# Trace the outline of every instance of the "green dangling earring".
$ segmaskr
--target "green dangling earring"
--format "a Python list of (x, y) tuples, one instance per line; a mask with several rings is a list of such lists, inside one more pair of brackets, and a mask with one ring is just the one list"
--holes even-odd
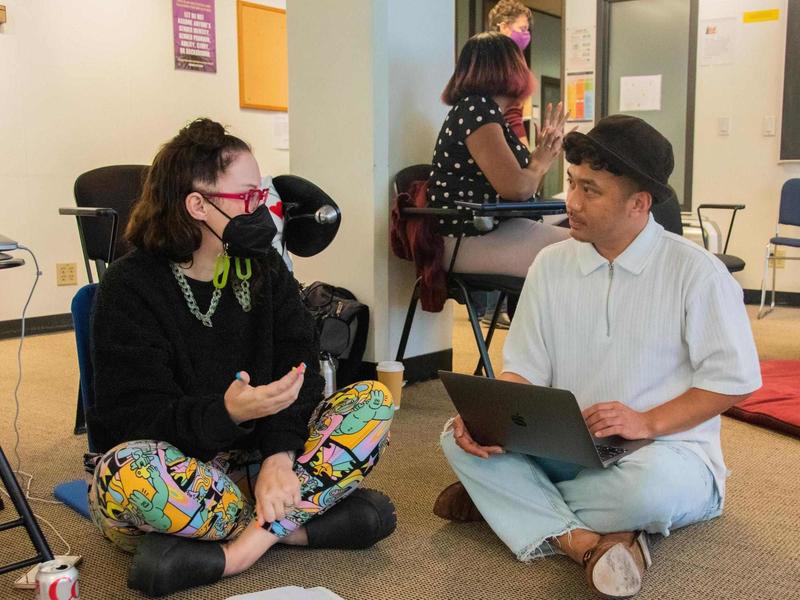
[(245, 272), (242, 271), (242, 261), (239, 257), (235, 257), (235, 262), (237, 279), (233, 281), (232, 285), (234, 293), (243, 310), (248, 313), (251, 309), (251, 304), (249, 283), (252, 273), (251, 262), (249, 258), (244, 258)]
[(230, 267), (230, 258), (226, 253), (218, 255), (215, 264), (213, 280), (214, 287), (217, 289), (223, 289), (227, 284)]
[(238, 256), (234, 258), (235, 264), (236, 274), (239, 280), (246, 281), (250, 279), (252, 275), (252, 271), (251, 262), (250, 258), (245, 258), (244, 260), (246, 271), (243, 273), (241, 269), (241, 260)]

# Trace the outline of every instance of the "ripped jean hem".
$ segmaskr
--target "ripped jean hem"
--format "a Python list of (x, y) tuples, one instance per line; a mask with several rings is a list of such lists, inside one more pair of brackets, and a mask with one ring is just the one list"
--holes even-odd
[(555, 555), (566, 555), (553, 540), (565, 534), (570, 535), (572, 530), (583, 528), (582, 524), (574, 523), (568, 523), (566, 528), (558, 532), (543, 537), (536, 541), (525, 546), (520, 550), (515, 552), (516, 558), (522, 562), (529, 562), (535, 559)]

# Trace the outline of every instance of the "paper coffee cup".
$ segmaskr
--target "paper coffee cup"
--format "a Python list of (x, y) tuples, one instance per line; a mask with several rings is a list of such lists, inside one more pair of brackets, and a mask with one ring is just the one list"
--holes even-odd
[(380, 361), (377, 366), (377, 379), (388, 388), (392, 396), (396, 410), (400, 408), (403, 381), (404, 367), (402, 363), (397, 361)]

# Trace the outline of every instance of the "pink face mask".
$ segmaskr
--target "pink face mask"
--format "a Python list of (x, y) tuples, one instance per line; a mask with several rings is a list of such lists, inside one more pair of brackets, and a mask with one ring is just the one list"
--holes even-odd
[(510, 34), (510, 38), (516, 43), (520, 50), (524, 51), (527, 47), (531, 40), (531, 35), (529, 31), (512, 31)]

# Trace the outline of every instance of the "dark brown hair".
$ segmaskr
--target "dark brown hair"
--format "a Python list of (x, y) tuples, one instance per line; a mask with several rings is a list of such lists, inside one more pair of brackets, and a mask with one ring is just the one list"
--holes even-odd
[(207, 118), (200, 118), (187, 125), (171, 140), (162, 146), (147, 173), (141, 196), (133, 206), (125, 234), (128, 241), (137, 248), (163, 256), (174, 262), (188, 262), (201, 243), (201, 232), (199, 223), (188, 214), (185, 204), (186, 196), (197, 189), (198, 184), (214, 185), (220, 174), (224, 172), (239, 153), (251, 151), (250, 146), (240, 139), (227, 133), (223, 126)]
[(519, 16), (523, 15), (527, 17), (530, 25), (533, 23), (533, 15), (530, 9), (518, 0), (500, 0), (491, 10), (488, 15), (490, 27), (494, 30), (498, 30), (501, 23), (513, 23)]
[(530, 96), (534, 88), (534, 79), (518, 46), (509, 38), (497, 32), (488, 32), (475, 35), (468, 40), (460, 53), (455, 70), (442, 94), (442, 100), (451, 107), (464, 97), (475, 94), (486, 96), (505, 96), (520, 101)]

